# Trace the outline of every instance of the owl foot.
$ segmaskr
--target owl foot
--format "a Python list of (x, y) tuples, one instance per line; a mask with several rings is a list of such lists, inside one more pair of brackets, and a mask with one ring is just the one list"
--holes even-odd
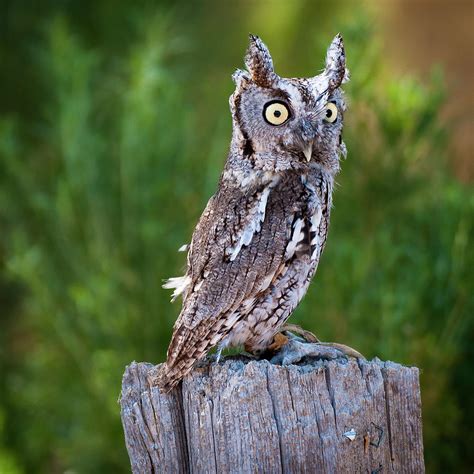
[[(265, 353), (275, 354), (277, 352), (284, 346), (289, 343), (289, 337), (294, 337), (294, 334), (301, 336), (306, 342), (315, 343), (320, 342), (316, 335), (310, 332), (305, 330), (299, 326), (294, 324), (286, 324), (281, 327), (279, 332), (275, 334), (272, 344), (269, 345), (265, 351)], [(293, 333), (288, 336), (284, 334), (289, 332)]]
[(280, 327), (280, 332), (290, 332), (299, 336), (303, 338), (306, 342), (313, 343), (317, 343), (321, 342), (319, 338), (313, 333), (304, 329), (300, 326), (295, 324), (286, 324)]
[[(269, 361), (275, 364), (288, 365), (296, 363), (307, 357), (313, 358), (330, 360), (345, 357), (364, 358), (362, 354), (346, 345), (335, 343), (323, 343), (313, 334), (295, 325), (285, 325), (282, 328), (285, 333), (278, 333), (269, 349), (273, 351), (279, 350)], [(298, 336), (291, 333), (298, 333)]]

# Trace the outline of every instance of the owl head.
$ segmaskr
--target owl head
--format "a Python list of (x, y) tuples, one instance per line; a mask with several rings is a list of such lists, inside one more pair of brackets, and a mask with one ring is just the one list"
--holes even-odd
[(317, 163), (333, 172), (337, 172), (339, 168), (339, 158), (341, 154), (345, 155), (345, 147), (342, 141), (343, 113), (346, 107), (340, 86), (349, 79), (345, 64), (345, 55), (342, 37), (338, 34), (328, 48), (325, 67), (322, 73), (309, 78), (283, 78), (275, 73), (270, 52), (258, 36), (250, 35), (250, 42), (245, 59), (246, 70), (238, 70), (232, 75), (237, 88), (230, 98), (230, 105), (233, 118), (233, 135), (230, 157), (242, 161), (239, 165), (267, 171), (281, 171), (289, 169), (302, 170)]

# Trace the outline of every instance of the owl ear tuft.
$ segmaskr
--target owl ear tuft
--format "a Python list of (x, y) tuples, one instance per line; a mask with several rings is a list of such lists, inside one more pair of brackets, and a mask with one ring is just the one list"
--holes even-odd
[(235, 83), (238, 89), (239, 89), (245, 86), (246, 84), (247, 83), (251, 81), (251, 78), (248, 72), (240, 69), (238, 69), (233, 73), (232, 78), (233, 82)]
[(349, 79), (349, 73), (345, 66), (346, 66), (346, 60), (343, 39), (341, 35), (337, 34), (333, 40), (327, 51), (325, 69), (324, 73), (328, 79), (328, 86), (331, 91), (337, 88), (343, 83), (347, 82)]
[(259, 37), (251, 34), (249, 38), (250, 40), (245, 59), (245, 64), (252, 78), (253, 82), (263, 87), (270, 87), (276, 77), (273, 66), (273, 62), (269, 50)]

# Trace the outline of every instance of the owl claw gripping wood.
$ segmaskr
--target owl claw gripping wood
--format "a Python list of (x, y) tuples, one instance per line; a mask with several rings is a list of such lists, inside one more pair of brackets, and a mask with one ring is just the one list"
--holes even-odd
[[(252, 35), (245, 59), (246, 70), (238, 70), (232, 75), (237, 88), (230, 98), (233, 128), (229, 154), (216, 194), (212, 196), (196, 227), (188, 251), (186, 275), (172, 279), (165, 286), (175, 289), (174, 296), (182, 294), (183, 304), (181, 313), (175, 324), (166, 361), (154, 375), (153, 382), (164, 390), (173, 388), (212, 347), (242, 346), (254, 353), (262, 353), (273, 343), (274, 338), (305, 294), (318, 265), (327, 237), (334, 179), (340, 168), (340, 157), (345, 154), (345, 147), (341, 139), (345, 106), (344, 97), (340, 87), (348, 79), (342, 36), (336, 35), (328, 50), (324, 72), (311, 78), (282, 78), (275, 73), (269, 50), (258, 37)], [(283, 357), (285, 361), (295, 361), (288, 347)]]

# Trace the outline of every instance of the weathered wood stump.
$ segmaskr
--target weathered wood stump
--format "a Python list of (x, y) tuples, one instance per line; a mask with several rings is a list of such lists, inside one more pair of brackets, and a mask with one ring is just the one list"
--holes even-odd
[(302, 473), (419, 473), (424, 471), (419, 380), (419, 370), (390, 362), (357, 360), (317, 361), (300, 366), (275, 366), (266, 361), (250, 361), (243, 357), (234, 357), (196, 369), (184, 380), (182, 386), (164, 395), (148, 384), (147, 375), (153, 366), (146, 363), (133, 363), (127, 367), (123, 379), (121, 402), (121, 413), (127, 447), (133, 473)]

